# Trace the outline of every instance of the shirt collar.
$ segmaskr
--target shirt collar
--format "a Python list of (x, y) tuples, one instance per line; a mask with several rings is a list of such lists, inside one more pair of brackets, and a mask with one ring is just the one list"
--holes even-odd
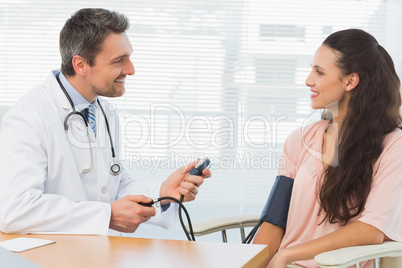
[(73, 87), (61, 71), (60, 72), (59, 76), (60, 80), (60, 81), (66, 90), (72, 101), (75, 106), (76, 110), (81, 111), (88, 107), (91, 104)]

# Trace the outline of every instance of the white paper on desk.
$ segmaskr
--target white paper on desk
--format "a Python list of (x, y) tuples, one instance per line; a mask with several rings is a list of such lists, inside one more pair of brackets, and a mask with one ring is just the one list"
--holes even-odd
[(55, 243), (55, 241), (33, 238), (19, 237), (17, 238), (8, 240), (1, 242), (0, 241), (0, 246), (14, 252), (21, 252), (30, 249), (50, 244)]

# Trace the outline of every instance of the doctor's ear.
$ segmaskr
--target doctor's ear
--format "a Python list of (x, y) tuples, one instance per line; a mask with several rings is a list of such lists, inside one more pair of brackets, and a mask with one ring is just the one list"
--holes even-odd
[(86, 71), (87, 62), (83, 57), (79, 55), (75, 55), (72, 60), (72, 64), (74, 68), (76, 74), (81, 75), (85, 75)]
[(347, 76), (346, 77), (346, 91), (348, 91), (348, 92), (354, 89), (358, 84), (360, 80), (359, 79), (359, 75), (357, 73), (353, 73)]

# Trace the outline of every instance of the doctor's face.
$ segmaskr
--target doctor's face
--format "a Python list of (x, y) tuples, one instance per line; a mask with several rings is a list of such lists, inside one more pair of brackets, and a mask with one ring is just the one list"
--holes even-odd
[(98, 96), (113, 97), (122, 96), (125, 92), (125, 78), (129, 75), (133, 75), (135, 71), (133, 64), (130, 59), (133, 49), (126, 33), (116, 34), (117, 33), (112, 33), (107, 36), (102, 45), (101, 51), (95, 58), (93, 66), (89, 67), (87, 70), (87, 81), (93, 94)]

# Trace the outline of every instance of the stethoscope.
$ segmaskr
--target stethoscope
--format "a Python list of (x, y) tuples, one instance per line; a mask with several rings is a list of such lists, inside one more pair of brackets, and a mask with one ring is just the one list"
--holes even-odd
[[(64, 120), (64, 128), (67, 134), (68, 130), (68, 121), (71, 116), (78, 115), (82, 118), (85, 124), (87, 131), (87, 135), (89, 143), (90, 153), (91, 164), (84, 169), (79, 171), (80, 174), (85, 174), (89, 173), (92, 169), (93, 165), (93, 159), (91, 142), (89, 134), (89, 130), (87, 118), (79, 111), (76, 110), (71, 98), (62, 84), (59, 77), (59, 72), (56, 76), (56, 79), (60, 86), (63, 92), (67, 98), (73, 110), (73, 111), (68, 114), (67, 115)], [(111, 147), (112, 159), (109, 171), (111, 175), (119, 175), (122, 170), (122, 166), (116, 159), (112, 138), (110, 133), (110, 129), (106, 115), (102, 106), (98, 98), (97, 102), (100, 108), (104, 118), (110, 142)]]

